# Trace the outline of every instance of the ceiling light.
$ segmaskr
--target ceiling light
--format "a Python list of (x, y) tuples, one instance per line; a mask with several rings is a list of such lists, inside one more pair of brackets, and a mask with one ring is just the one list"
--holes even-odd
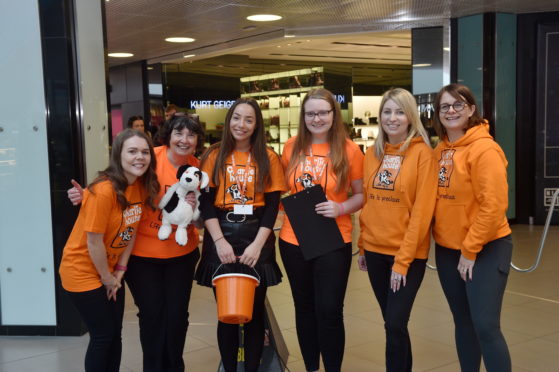
[(149, 67), (148, 65), (147, 70), (154, 70), (154, 67), (150, 66)]
[(285, 33), (284, 38), (293, 38), (296, 36), (292, 34), (286, 34)]
[(126, 58), (131, 57), (135, 54), (123, 52), (117, 52), (115, 53), (109, 53), (108, 55), (109, 57), (122, 58)]
[(282, 17), (278, 15), (268, 14), (255, 14), (257, 15), (252, 15), (247, 17), (247, 20), (259, 22), (265, 22), (274, 21), (282, 19)]
[(443, 50), (448, 52), (449, 50), (450, 52), (450, 47), (444, 47)]
[(190, 37), (169, 37), (164, 40), (167, 41), (170, 43), (191, 43), (196, 40)]
[(183, 58), (190, 58), (196, 56), (194, 54), (190, 54), (188, 55), (184, 55)]
[(421, 64), (413, 64), (412, 67), (429, 67), (432, 65), (429, 63), (425, 63)]

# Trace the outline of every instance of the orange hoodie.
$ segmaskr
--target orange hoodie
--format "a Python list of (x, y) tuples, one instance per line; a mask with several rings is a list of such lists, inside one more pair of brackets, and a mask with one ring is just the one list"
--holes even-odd
[(439, 164), (438, 190), (433, 236), (438, 244), (451, 249), (459, 250), (466, 259), (475, 260), (478, 254), (487, 243), (510, 234), (511, 231), (505, 214), (508, 206), (507, 161), (501, 147), (490, 137), (488, 124), (481, 124), (467, 130), (464, 136), (452, 143), (446, 138), (435, 148), (435, 157)]
[(406, 276), (410, 263), (416, 258), (424, 259), (428, 257), (430, 242), (430, 228), (436, 197), (436, 164), (432, 150), (419, 136), (410, 141), (409, 147), (403, 152), (399, 152), (402, 144), (395, 145), (385, 144), (383, 160), (377, 159), (372, 146), (367, 150), (364, 163), (364, 204), (360, 216), (361, 233), (359, 243), (361, 255), (365, 250), (395, 256), (393, 270)]

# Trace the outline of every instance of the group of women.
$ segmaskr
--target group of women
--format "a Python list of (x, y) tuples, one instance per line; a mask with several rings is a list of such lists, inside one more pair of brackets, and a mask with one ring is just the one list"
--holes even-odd
[[(201, 285), (211, 287), (211, 278), (221, 264), (236, 263), (257, 271), (261, 280), (256, 290), (252, 320), (244, 325), (245, 371), (258, 371), (264, 342), (264, 303), (267, 287), (280, 283), (282, 275), (276, 261), (274, 226), (282, 194), (320, 185), (324, 190), (327, 201), (315, 205), (316, 213), (336, 221), (344, 242), (343, 246), (307, 261), (287, 215), (280, 232), (279, 249), (293, 295), (298, 341), (307, 371), (318, 371), (321, 359), (326, 372), (341, 371), (345, 341), (343, 305), (351, 265), (352, 213), (361, 209), (358, 267), (367, 272), (386, 324), (386, 367), (388, 371), (412, 371), (411, 344), (407, 326), (414, 300), (424, 275), (432, 231), (436, 244), (436, 257), (439, 277), (455, 320), (457, 348), (462, 371), (479, 371), (482, 355), (487, 371), (511, 371), (508, 349), (498, 324), (512, 247), (506, 215), (507, 202), (506, 160), (500, 147), (494, 142), (468, 88), (454, 83), (440, 90), (435, 106), (436, 129), (442, 141), (433, 152), (418, 115), (416, 101), (407, 90), (395, 88), (385, 93), (380, 106), (378, 139), (365, 155), (347, 136), (339, 105), (328, 89), (312, 89), (302, 101), (298, 135), (286, 142), (281, 158), (266, 146), (262, 112), (253, 99), (238, 99), (227, 112), (222, 141), (208, 148), (200, 162), (193, 156), (204, 135), (198, 123), (185, 116), (171, 118), (164, 125), (165, 146), (153, 148), (149, 138), (138, 131), (126, 130), (114, 140), (110, 166), (83, 192), (77, 183), (68, 193), (72, 202), (82, 204), (78, 219), (66, 246), (60, 270), (63, 285), (89, 328), (91, 336), (85, 362), (87, 371), (117, 371), (120, 360), (124, 277), (137, 304), (145, 371), (184, 371), (182, 355), (188, 326), (188, 305), (193, 278)], [(165, 241), (158, 241), (159, 211), (153, 207), (175, 179), (176, 168), (185, 163), (198, 166), (210, 176), (210, 184), (199, 200), (205, 228), (200, 264), (197, 229), (190, 225), (187, 247), (178, 245), (172, 237)], [(218, 322), (217, 332), (218, 344), (225, 372), (236, 371), (239, 326)], [(186, 197), (194, 208), (194, 196)]]

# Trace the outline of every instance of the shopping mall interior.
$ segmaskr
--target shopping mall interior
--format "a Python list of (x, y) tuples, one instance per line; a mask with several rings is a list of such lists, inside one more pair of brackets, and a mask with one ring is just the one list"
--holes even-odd
[[(0, 35), (14, 35), (0, 39), (0, 80), (5, 88), (0, 103), (4, 118), (0, 120), (0, 201), (5, 212), (0, 219), (0, 371), (81, 371), (89, 339), (86, 327), (61, 287), (58, 271), (63, 249), (79, 210), (65, 196), (72, 178), (85, 185), (107, 164), (112, 140), (125, 126), (129, 116), (142, 115), (147, 126), (157, 129), (164, 122), (165, 108), (172, 103), (182, 113), (196, 116), (206, 131), (206, 147), (220, 140), (228, 107), (239, 97), (253, 97), (262, 109), (268, 144), (280, 155), (287, 140), (297, 134), (302, 99), (311, 88), (324, 87), (332, 91), (340, 105), (349, 136), (364, 151), (374, 144), (378, 131), (379, 103), (384, 90), (400, 86), (414, 93), (419, 112), (433, 145), (439, 140), (433, 128), (434, 100), (439, 88), (454, 81), (468, 85), (475, 94), (492, 133), (508, 158), (509, 207), (507, 214), (513, 233), (513, 257), (500, 322), (511, 353), (513, 371), (554, 372), (559, 364), (559, 252), (559, 219), (557, 193), (559, 180), (559, 111), (557, 87), (559, 83), (559, 3), (555, 0), (519, 1), (450, 0), (396, 1), (342, 0), (303, 1), (195, 0), (26, 0), (15, 2), (0, 0)], [(459, 372), (460, 368), (455, 346), (453, 319), (438, 279), (432, 248), (426, 273), (409, 319), (414, 371)], [(357, 267), (358, 213), (354, 214), (354, 253), (344, 307), (346, 340), (343, 372), (385, 371), (385, 333), (381, 313), (367, 276)], [(294, 305), (286, 276), (281, 284), (269, 288), (267, 296), (268, 331), (264, 371), (306, 371), (296, 335)], [(183, 356), (188, 372), (211, 372), (219, 370), (220, 358), (216, 337), (216, 303), (211, 289), (194, 285), (189, 308), (190, 322)], [(121, 371), (142, 371), (142, 354), (136, 305), (127, 291), (124, 321)], [(270, 21), (256, 21), (246, 18), (258, 14), (280, 16)]]

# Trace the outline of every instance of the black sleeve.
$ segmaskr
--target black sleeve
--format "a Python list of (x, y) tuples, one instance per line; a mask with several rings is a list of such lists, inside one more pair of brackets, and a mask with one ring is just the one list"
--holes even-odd
[(281, 195), (280, 191), (273, 191), (275, 192), (264, 193), (264, 199), (265, 203), (264, 210), (262, 217), (260, 221), (260, 227), (265, 227), (269, 228), (273, 230), (274, 225), (275, 223), (279, 208), (280, 196)]
[(216, 188), (210, 187), (208, 191), (204, 190), (201, 190), (200, 201), (200, 209), (203, 221), (213, 218), (217, 218), (217, 216), (214, 205), (215, 196), (216, 192)]

